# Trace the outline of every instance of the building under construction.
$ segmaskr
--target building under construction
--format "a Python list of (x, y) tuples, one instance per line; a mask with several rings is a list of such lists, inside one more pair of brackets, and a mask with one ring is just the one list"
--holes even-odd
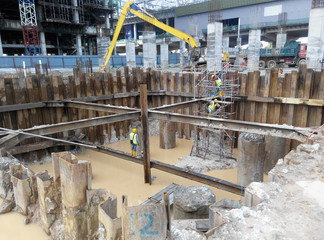
[[(21, 0), (14, 3), (6, 0), (1, 9), (1, 35), (0, 116), (0, 239), (148, 239), (152, 240), (231, 239), (322, 239), (324, 207), (324, 67), (324, 0), (257, 0), (163, 1), (152, 0), (129, 2), (89, 0), (53, 0), (43, 1)], [(308, 37), (308, 44), (296, 41), (301, 36)], [(267, 40), (268, 47), (261, 46), (261, 40)]]

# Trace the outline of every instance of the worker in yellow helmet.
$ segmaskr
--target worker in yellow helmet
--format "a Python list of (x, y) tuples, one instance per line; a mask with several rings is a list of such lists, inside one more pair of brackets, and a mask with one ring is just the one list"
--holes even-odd
[(138, 129), (134, 128), (132, 133), (130, 133), (130, 137), (131, 149), (131, 153), (130, 153), (132, 157), (134, 154), (135, 158), (137, 156), (136, 154), (136, 150), (138, 143), (138, 137), (137, 130)]
[(208, 107), (208, 111), (209, 113), (208, 117), (210, 117), (213, 112), (215, 111), (216, 107), (218, 108), (221, 106), (219, 105), (221, 104), (217, 103), (217, 99), (214, 99), (216, 100), (210, 102)]
[(220, 77), (216, 75), (217, 76), (213, 75), (212, 74), (212, 79), (214, 80), (219, 91), (219, 96), (223, 95), (222, 94), (222, 90), (221, 92), (222, 88), (222, 81)]

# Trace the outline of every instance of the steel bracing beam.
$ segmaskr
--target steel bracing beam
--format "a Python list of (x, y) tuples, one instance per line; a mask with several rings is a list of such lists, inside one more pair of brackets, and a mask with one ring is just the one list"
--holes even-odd
[(247, 132), (286, 138), (293, 139), (303, 142), (307, 139), (308, 134), (311, 132), (310, 129), (290, 126), (286, 126), (273, 124), (268, 124), (252, 122), (241, 121), (235, 120), (196, 116), (186, 115), (176, 113), (162, 112), (157, 111), (149, 110), (149, 119), (161, 120), (165, 120), (173, 122), (186, 123), (209, 128), (228, 130), (243, 132)]
[[(49, 125), (39, 126), (33, 128), (22, 130), (17, 131), (13, 134), (11, 134), (5, 137), (0, 139), (0, 148), (5, 148), (14, 146), (23, 140), (27, 138), (33, 137), (32, 134), (39, 135), (47, 135), (61, 132), (90, 127), (111, 123), (120, 122), (120, 121), (129, 120), (135, 119), (140, 117), (140, 112), (132, 112), (128, 113), (118, 114), (113, 115), (80, 120), (68, 122)], [(32, 135), (25, 135), (21, 133), (27, 133)], [(4, 128), (0, 128), (0, 130), (8, 130)]]
[[(192, 171), (185, 170), (181, 168), (168, 164), (154, 160), (150, 160), (150, 167), (162, 171), (189, 179), (217, 188), (239, 195), (244, 194), (244, 187), (237, 185), (227, 181)], [(127, 153), (117, 150), (102, 146), (97, 145), (84, 141), (74, 140), (76, 141), (71, 141), (60, 139), (58, 139), (40, 135), (33, 135), (33, 137), (44, 138), (48, 141), (33, 144), (34, 150), (40, 149), (42, 146), (47, 147), (62, 145), (72, 145), (84, 147), (91, 150), (99, 152), (121, 159), (129, 161), (135, 163), (139, 164), (144, 165), (144, 159), (139, 157), (135, 157), (131, 156)], [(12, 154), (17, 154), (25, 152), (28, 152), (29, 145), (25, 145), (14, 148), (8, 149), (8, 152)], [(23, 135), (30, 136), (29, 133), (21, 132), (18, 134)], [(18, 133), (18, 131), (8, 130), (13, 133)], [(22, 150), (25, 149), (26, 151)]]

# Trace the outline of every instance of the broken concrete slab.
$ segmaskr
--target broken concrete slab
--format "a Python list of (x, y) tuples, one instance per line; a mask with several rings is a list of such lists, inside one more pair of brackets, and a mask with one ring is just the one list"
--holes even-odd
[(182, 186), (178, 186), (174, 194), (174, 219), (204, 219), (208, 218), (209, 214), (209, 206), (214, 203), (215, 203), (216, 199), (215, 194), (211, 190), (211, 189), (205, 186), (192, 186), (188, 187)]

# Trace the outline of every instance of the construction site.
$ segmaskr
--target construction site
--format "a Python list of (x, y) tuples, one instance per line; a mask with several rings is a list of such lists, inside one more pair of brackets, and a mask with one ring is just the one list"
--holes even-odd
[(135, 0), (130, 2), (125, 0), (3, 0), (0, 11), (0, 240), (54, 239), (59, 240), (195, 240), (324, 239), (324, 0)]

